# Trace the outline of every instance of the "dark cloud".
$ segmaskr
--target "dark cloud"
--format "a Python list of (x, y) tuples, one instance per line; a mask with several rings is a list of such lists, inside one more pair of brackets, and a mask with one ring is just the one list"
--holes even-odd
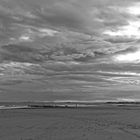
[[(9, 15), (11, 12), (16, 16), (22, 16), (26, 18), (31, 18), (31, 20), (35, 20), (41, 23), (47, 24), (55, 27), (72, 29), (73, 30), (92, 34), (98, 30), (102, 29), (107, 26), (115, 26), (127, 24), (126, 18), (122, 15), (114, 10), (110, 8), (108, 9), (109, 6), (116, 4), (117, 5), (122, 4), (124, 3), (120, 1), (116, 2), (108, 0), (102, 1), (95, 1), (89, 0), (85, 2), (85, 1), (74, 0), (68, 1), (61, 1), (63, 0), (55, 1), (57, 0), (49, 1), (50, 0), (45, 1), (43, 0), (39, 2), (30, 0), (28, 2), (26, 1), (19, 1), (13, 0), (11, 1), (5, 2), (1, 2), (4, 7), (4, 8), (1, 9), (5, 12), (6, 10), (4, 9), (9, 9)], [(98, 20), (97, 19), (103, 20), (103, 23)]]
[(139, 49), (134, 46), (131, 46), (123, 50), (121, 50), (115, 53), (116, 54), (125, 54), (133, 52), (135, 52)]
[(129, 43), (137, 41), (136, 40), (132, 38), (118, 37), (111, 37), (113, 38), (109, 37), (111, 38), (106, 38), (105, 41), (115, 44), (113, 43)]

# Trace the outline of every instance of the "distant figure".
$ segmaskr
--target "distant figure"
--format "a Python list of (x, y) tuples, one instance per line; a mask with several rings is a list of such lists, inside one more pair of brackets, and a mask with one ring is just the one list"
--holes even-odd
[(68, 108), (68, 105), (66, 103), (65, 108)]

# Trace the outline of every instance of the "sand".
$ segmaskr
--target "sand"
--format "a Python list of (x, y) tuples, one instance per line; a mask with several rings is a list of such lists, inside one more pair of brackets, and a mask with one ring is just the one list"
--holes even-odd
[(65, 108), (31, 109), (22, 109), (4, 110), (0, 110), (0, 140), (140, 140), (140, 108), (130, 107), (95, 107), (91, 108)]

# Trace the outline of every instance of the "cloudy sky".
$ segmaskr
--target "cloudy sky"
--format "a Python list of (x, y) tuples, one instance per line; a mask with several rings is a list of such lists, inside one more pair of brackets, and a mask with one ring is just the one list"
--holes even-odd
[(132, 101), (140, 99), (140, 4), (139, 0), (58, 0), (0, 0), (0, 101), (37, 101), (60, 100), (81, 100), (79, 101), (103, 100)]

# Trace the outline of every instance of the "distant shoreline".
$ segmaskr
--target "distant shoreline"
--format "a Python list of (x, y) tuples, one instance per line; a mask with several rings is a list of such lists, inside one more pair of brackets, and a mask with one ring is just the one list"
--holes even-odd
[(0, 102), (0, 110), (7, 109), (38, 109), (55, 108), (85, 108), (102, 107), (109, 107), (113, 106), (122, 107), (140, 107), (140, 102), (87, 102), (89, 103), (85, 102)]

